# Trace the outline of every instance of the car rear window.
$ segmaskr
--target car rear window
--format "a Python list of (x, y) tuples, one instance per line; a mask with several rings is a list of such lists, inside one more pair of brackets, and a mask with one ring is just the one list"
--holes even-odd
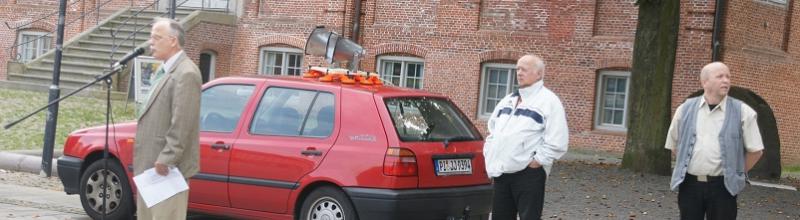
[(468, 122), (465, 116), (448, 100), (439, 98), (419, 97), (400, 97), (385, 99), (386, 106), (391, 116), (396, 132), (402, 141), (451, 141), (480, 140), (480, 135), (472, 124)]

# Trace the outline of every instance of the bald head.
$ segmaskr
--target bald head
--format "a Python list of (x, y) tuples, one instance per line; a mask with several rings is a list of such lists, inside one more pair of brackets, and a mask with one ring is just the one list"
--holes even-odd
[(730, 71), (728, 67), (723, 63), (719, 62), (713, 62), (703, 67), (701, 71), (700, 77), (700, 81), (703, 87), (704, 91), (704, 96), (706, 100), (709, 104), (717, 104), (727, 95), (731, 85), (730, 80)]
[(542, 75), (542, 78), (544, 75), (545, 65), (543, 61), (539, 56), (530, 54), (529, 54), (522, 56), (518, 61), (518, 63), (521, 62), (530, 67), (538, 72)]
[(700, 77), (701, 81), (708, 80), (709, 76), (718, 71), (723, 71), (729, 73), (730, 73), (728, 66), (721, 62), (713, 62), (704, 66), (701, 71)]
[(542, 59), (535, 55), (525, 55), (518, 60), (516, 68), (517, 68), (517, 79), (519, 87), (522, 88), (532, 85), (540, 80), (544, 77), (545, 69), (545, 65)]

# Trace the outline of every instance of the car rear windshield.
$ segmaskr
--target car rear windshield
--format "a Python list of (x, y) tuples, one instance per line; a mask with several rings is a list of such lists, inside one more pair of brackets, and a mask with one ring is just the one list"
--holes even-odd
[(401, 97), (397, 98), (386, 98), (385, 102), (391, 116), (396, 132), (402, 141), (459, 141), (478, 140), (481, 138), (479, 134), (472, 124), (468, 122), (465, 116), (449, 101), (445, 99), (424, 97)]

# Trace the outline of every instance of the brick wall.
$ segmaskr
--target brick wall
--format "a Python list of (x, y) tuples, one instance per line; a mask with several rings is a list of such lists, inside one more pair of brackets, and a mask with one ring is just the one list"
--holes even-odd
[[(480, 90), (481, 68), (483, 63), (513, 63), (521, 54), (532, 53), (542, 55), (548, 66), (545, 84), (557, 93), (565, 104), (570, 125), (572, 146), (621, 152), (624, 142), (624, 133), (601, 131), (593, 129), (593, 119), (595, 103), (595, 79), (599, 69), (629, 69), (635, 23), (623, 17), (607, 16), (596, 17), (596, 12), (604, 10), (637, 11), (632, 2), (615, 2), (598, 11), (594, 2), (555, 1), (411, 1), (418, 4), (413, 10), (437, 10), (425, 13), (436, 14), (435, 25), (431, 26), (429, 20), (414, 20), (416, 15), (403, 17), (404, 13), (394, 13), (390, 8), (409, 7), (402, 4), (388, 7), (365, 4), (366, 20), (363, 31), (363, 44), (368, 50), (367, 58), (363, 62), (362, 68), (374, 71), (378, 56), (394, 53), (415, 54), (408, 51), (423, 51), (416, 56), (425, 59), (425, 90), (441, 93), (450, 96), (484, 133), (486, 120), (477, 117)], [(617, 29), (609, 34), (605, 31), (595, 32), (593, 26), (597, 22)], [(381, 21), (381, 14), (393, 14), (394, 21)], [(620, 24), (626, 22), (631, 26), (605, 24)], [(595, 33), (604, 34), (598, 37)]]
[(236, 30), (236, 26), (229, 26), (217, 24), (205, 23), (200, 23), (191, 30), (186, 33), (186, 44), (184, 49), (187, 54), (195, 63), (199, 65), (200, 54), (209, 51), (216, 55), (215, 68), (215, 78), (217, 78), (234, 75), (230, 70), (232, 64), (234, 36)]
[[(797, 70), (798, 49), (797, 42), (791, 38), (797, 38), (800, 33), (797, 28), (791, 29), (785, 24), (789, 21), (796, 24), (800, 21), (796, 17), (790, 17), (790, 6), (758, 0), (759, 1), (737, 1), (728, 5), (724, 34), (722, 60), (730, 66), (732, 73), (732, 84), (750, 89), (765, 99), (772, 109), (776, 118), (781, 142), (781, 159), (783, 164), (800, 164), (800, 135), (797, 131), (800, 127), (800, 108), (797, 104), (800, 100), (796, 92), (797, 83), (800, 79)], [(795, 1), (793, 8), (797, 8), (799, 2)]]

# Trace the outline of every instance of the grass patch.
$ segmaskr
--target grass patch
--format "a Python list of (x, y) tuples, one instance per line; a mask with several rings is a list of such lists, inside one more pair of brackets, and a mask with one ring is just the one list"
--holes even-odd
[(800, 166), (783, 166), (782, 168), (782, 172), (787, 172), (800, 173)]
[[(105, 115), (106, 103), (105, 99), (74, 96), (62, 101), (59, 106), (55, 139), (55, 148), (61, 148), (68, 133), (78, 129), (105, 124)], [(9, 129), (0, 129), (0, 151), (42, 149), (43, 145), (45, 122), (47, 110), (42, 111)], [(33, 92), (0, 88), (0, 124), (5, 125), (47, 104), (48, 92)], [(123, 122), (135, 120), (135, 105), (126, 101), (112, 100), (113, 122)]]

